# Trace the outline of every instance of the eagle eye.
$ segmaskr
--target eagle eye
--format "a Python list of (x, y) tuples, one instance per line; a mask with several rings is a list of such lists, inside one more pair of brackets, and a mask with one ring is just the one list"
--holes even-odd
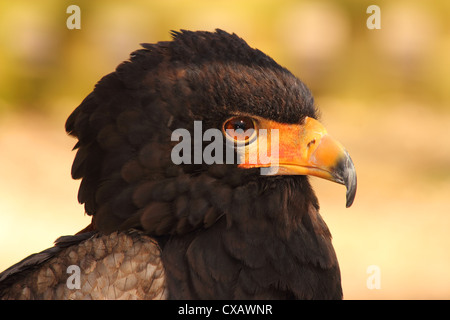
[(237, 142), (244, 143), (246, 144), (256, 135), (255, 124), (254, 120), (252, 118), (244, 116), (237, 116), (225, 121), (223, 126), (223, 130), (228, 138), (230, 138)]

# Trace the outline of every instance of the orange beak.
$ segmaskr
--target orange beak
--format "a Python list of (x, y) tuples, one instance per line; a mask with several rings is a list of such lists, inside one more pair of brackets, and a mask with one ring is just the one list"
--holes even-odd
[[(258, 130), (263, 129), (267, 130), (265, 135), (258, 134), (257, 145), (258, 150), (264, 149), (270, 150), (265, 153), (269, 155), (270, 161), (264, 161), (259, 156), (256, 161), (250, 161), (250, 154), (253, 147), (249, 145), (243, 162), (238, 166), (242, 168), (267, 168), (268, 174), (277, 175), (308, 175), (315, 176), (336, 182), (345, 185), (347, 189), (346, 198), (346, 207), (350, 207), (354, 200), (357, 187), (357, 181), (355, 168), (351, 159), (348, 153), (343, 146), (329, 135), (321, 123), (307, 116), (303, 124), (284, 124), (264, 119), (257, 119), (257, 124)], [(276, 132), (278, 135), (278, 139), (273, 139)]]

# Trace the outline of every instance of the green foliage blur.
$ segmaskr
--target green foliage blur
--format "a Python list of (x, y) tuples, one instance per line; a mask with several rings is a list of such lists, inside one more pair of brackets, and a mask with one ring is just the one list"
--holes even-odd
[[(307, 83), (315, 95), (354, 99), (365, 102), (403, 100), (418, 101), (429, 108), (450, 109), (450, 22), (447, 18), (450, 11), (449, 1), (296, 1), (292, 0), (274, 1), (263, 0), (239, 1), (222, 0), (208, 1), (104, 1), (71, 1), (51, 0), (31, 1), (17, 0), (0, 2), (0, 114), (13, 111), (60, 112), (66, 113), (77, 106), (102, 76), (110, 72), (142, 43), (170, 40), (170, 30), (188, 29), (193, 30), (212, 30), (219, 28), (238, 34), (250, 44), (268, 54)], [(81, 30), (70, 30), (66, 27), (67, 7), (73, 3), (81, 8)], [(366, 27), (367, 7), (376, 3), (381, 9), (381, 30), (370, 30)], [(359, 103), (362, 108), (371, 103)]]

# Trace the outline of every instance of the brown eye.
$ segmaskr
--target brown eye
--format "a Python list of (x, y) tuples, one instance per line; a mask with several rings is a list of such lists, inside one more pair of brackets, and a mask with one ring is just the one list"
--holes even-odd
[(243, 142), (248, 142), (255, 132), (255, 125), (254, 120), (248, 117), (238, 116), (239, 117), (234, 117), (230, 119), (225, 122), (223, 128), (228, 136), (236, 141)]

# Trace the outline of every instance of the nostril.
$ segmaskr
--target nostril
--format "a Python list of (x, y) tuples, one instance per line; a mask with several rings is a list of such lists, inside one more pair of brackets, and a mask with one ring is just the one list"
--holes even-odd
[(307, 147), (308, 149), (316, 143), (316, 140), (314, 139), (310, 141), (307, 145)]

